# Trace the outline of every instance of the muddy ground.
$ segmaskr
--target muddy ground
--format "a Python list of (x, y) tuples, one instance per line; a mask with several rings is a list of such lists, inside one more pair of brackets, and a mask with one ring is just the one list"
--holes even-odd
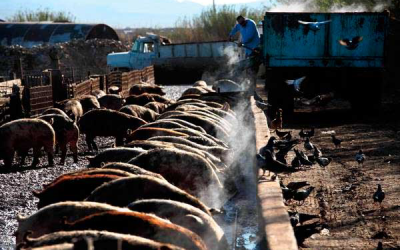
[[(288, 204), (287, 208), (303, 213), (319, 215), (321, 219), (315, 219), (305, 223), (303, 228), (298, 226), (296, 230), (300, 249), (313, 249), (317, 250), (334, 249), (376, 249), (379, 241), (383, 243), (383, 249), (400, 249), (400, 131), (400, 124), (399, 97), (392, 92), (384, 97), (384, 104), (380, 114), (369, 114), (365, 117), (351, 111), (347, 102), (335, 101), (322, 110), (316, 109), (311, 113), (311, 107), (299, 106), (293, 118), (289, 120), (284, 120), (284, 129), (292, 130), (296, 138), (301, 128), (308, 130), (312, 127), (316, 127), (316, 135), (310, 140), (320, 148), (325, 156), (334, 158), (331, 164), (324, 168), (314, 164), (311, 168), (306, 168), (289, 176), (282, 176), (285, 184), (292, 181), (307, 181), (316, 188), (303, 205)], [(386, 196), (382, 204), (382, 210), (378, 205), (374, 205), (372, 197), (377, 188), (377, 184), (381, 184)], [(355, 155), (362, 148), (367, 158), (363, 165), (359, 165), (355, 160)], [(330, 135), (334, 131), (338, 138), (343, 140), (341, 148), (335, 148)], [(295, 154), (291, 151), (287, 159), (290, 163)], [(325, 229), (322, 231), (314, 230), (312, 225), (317, 225), (317, 229)], [(302, 142), (298, 147), (305, 151)]]

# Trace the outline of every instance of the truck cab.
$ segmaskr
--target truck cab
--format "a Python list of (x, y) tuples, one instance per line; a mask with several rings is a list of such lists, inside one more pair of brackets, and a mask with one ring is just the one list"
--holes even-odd
[(125, 71), (142, 69), (153, 64), (154, 60), (160, 55), (159, 50), (161, 43), (166, 43), (163, 38), (153, 35), (149, 35), (145, 37), (138, 37), (132, 46), (131, 50), (127, 52), (113, 53), (107, 55), (107, 65), (113, 70), (120, 70)]

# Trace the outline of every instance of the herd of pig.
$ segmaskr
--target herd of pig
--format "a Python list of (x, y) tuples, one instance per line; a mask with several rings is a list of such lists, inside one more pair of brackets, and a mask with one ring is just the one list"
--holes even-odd
[[(92, 95), (59, 103), (57, 108), (51, 108), (35, 119), (19, 119), (0, 126), (0, 157), (8, 167), (12, 167), (15, 151), (20, 156), (22, 165), (28, 152), (32, 147), (34, 158), (32, 165), (37, 165), (43, 148), (48, 156), (48, 164), (53, 166), (54, 148), (61, 149), (61, 165), (65, 162), (68, 143), (76, 163), (79, 159), (77, 143), (80, 135), (84, 134), (88, 150), (98, 152), (95, 156), (89, 158), (87, 169), (63, 174), (39, 190), (32, 191), (39, 200), (38, 211), (28, 217), (18, 216), (18, 229), (16, 233), (17, 249), (164, 249), (215, 249), (220, 250), (229, 248), (223, 231), (213, 218), (219, 211), (214, 208), (222, 205), (220, 201), (235, 191), (234, 171), (231, 166), (232, 152), (229, 139), (237, 123), (237, 117), (232, 108), (236, 100), (219, 95), (204, 82), (199, 80), (175, 102), (165, 98), (162, 89), (154, 84), (144, 83), (131, 87), (130, 96), (125, 99), (115, 94), (108, 94), (98, 91)], [(115, 146), (99, 152), (94, 139), (98, 137), (115, 137)]]

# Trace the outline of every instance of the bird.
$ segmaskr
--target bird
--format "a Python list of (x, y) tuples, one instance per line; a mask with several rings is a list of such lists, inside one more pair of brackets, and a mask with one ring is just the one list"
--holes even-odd
[(342, 39), (338, 40), (339, 44), (345, 47), (349, 50), (353, 50), (357, 48), (359, 44), (363, 39), (363, 37), (361, 36), (356, 36), (351, 39), (352, 40), (346, 39)]
[[(296, 171), (297, 170), (277, 160), (272, 157), (265, 157), (266, 163), (263, 167), (264, 173), (267, 170), (276, 174), (281, 173), (291, 173)], [(265, 155), (269, 155), (268, 153)]]
[(303, 201), (304, 204), (304, 201), (308, 198), (311, 193), (315, 188), (316, 187), (311, 186), (309, 187), (305, 190), (296, 191), (296, 193), (294, 193), (293, 198), (295, 200), (301, 202)]
[(286, 187), (281, 185), (280, 187), (281, 187), (283, 197), (285, 201), (288, 201), (292, 199), (295, 191), (292, 190)]
[(312, 166), (313, 164), (308, 158), (308, 156), (304, 154), (305, 153), (296, 149), (294, 149), (294, 151), (301, 164), (301, 165), (305, 165)]
[(304, 77), (301, 77), (297, 79), (291, 80), (287, 80), (285, 81), (287, 85), (292, 86), (293, 86), (295, 92), (296, 92), (300, 93), (301, 83), (305, 80), (306, 76), (302, 76)]
[(304, 129), (302, 128), (299, 133), (299, 135), (303, 140), (306, 136), (305, 132), (304, 134)]
[(296, 169), (301, 167), (301, 163), (298, 157), (296, 157), (298, 156), (294, 157), (291, 163), (292, 168)]
[(342, 140), (337, 138), (336, 137), (335, 135), (331, 135), (332, 139), (332, 141), (337, 149), (337, 147), (341, 147), (341, 144)]
[(286, 156), (288, 153), (295, 145), (287, 145), (289, 146), (280, 149), (276, 154), (276, 159), (286, 164), (286, 159), (285, 161)]
[(311, 128), (311, 130), (309, 131), (303, 132), (305, 133), (305, 137), (311, 138), (312, 137), (315, 135), (315, 128)]
[(322, 167), (326, 167), (327, 166), (331, 163), (332, 159), (331, 157), (318, 157), (320, 158), (316, 158), (316, 162)]
[(255, 102), (257, 107), (262, 110), (264, 111), (271, 107), (272, 106), (268, 103), (256, 100)]
[(378, 242), (378, 246), (377, 246), (376, 250), (383, 250), (383, 246), (382, 242)]
[(317, 158), (322, 156), (322, 152), (319, 148), (318, 150), (318, 147), (314, 145), (314, 154), (313, 152), (314, 157), (316, 157)]
[(298, 223), (299, 225), (300, 221), (300, 216), (298, 212), (297, 211), (295, 212), (288, 211), (290, 219), (290, 222), (293, 228), (297, 226)]
[(283, 125), (283, 111), (282, 109), (278, 109), (277, 114), (276, 112), (276, 117), (275, 119), (271, 121), (271, 129), (275, 129), (279, 128), (282, 129)]
[(381, 204), (385, 197), (385, 193), (382, 189), (381, 184), (378, 184), (378, 186), (377, 190), (373, 195), (373, 199), (375, 204), (376, 203), (378, 202), (380, 205), (381, 207)]
[(361, 164), (362, 165), (366, 158), (365, 155), (362, 150), (358, 150), (360, 151), (356, 154), (355, 158), (359, 165)]
[[(292, 217), (293, 219), (293, 223), (294, 221), (295, 223), (297, 218), (297, 222), (296, 225), (300, 223), (301, 226), (304, 222), (305, 222), (310, 220), (320, 218), (320, 216), (319, 215), (315, 215), (311, 214), (300, 213), (296, 211), (288, 211), (291, 221), (292, 224)], [(293, 224), (292, 225), (293, 227)]]
[(329, 20), (317, 22), (310, 22), (299, 20), (298, 21), (299, 23), (306, 26), (310, 28), (311, 30), (316, 31), (320, 30), (320, 26), (323, 25), (330, 23), (333, 20)]
[(279, 138), (284, 138), (290, 134), (291, 134), (292, 131), (280, 131), (277, 129), (276, 128), (275, 133)]
[(306, 181), (300, 181), (298, 182), (291, 182), (286, 185), (286, 187), (288, 187), (290, 189), (297, 190), (303, 187), (311, 185)]
[(309, 138), (307, 137), (305, 142), (304, 143), (304, 147), (306, 150), (310, 150), (314, 149), (314, 145), (310, 142)]

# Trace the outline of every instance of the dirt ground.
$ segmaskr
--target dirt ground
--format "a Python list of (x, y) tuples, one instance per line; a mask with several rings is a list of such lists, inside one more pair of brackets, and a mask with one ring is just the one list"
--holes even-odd
[[(303, 227), (298, 226), (295, 230), (298, 237), (298, 242), (300, 249), (313, 249), (317, 250), (334, 249), (376, 249), (379, 241), (383, 242), (383, 249), (400, 249), (400, 131), (400, 125), (399, 96), (392, 93), (384, 98), (384, 105), (379, 115), (359, 116), (350, 110), (345, 102), (335, 101), (323, 110), (314, 109), (312, 113), (310, 107), (299, 106), (293, 118), (289, 120), (284, 120), (283, 130), (292, 130), (295, 137), (299, 138), (298, 133), (302, 127), (307, 130), (314, 126), (317, 134), (310, 140), (322, 150), (324, 156), (333, 158), (331, 164), (324, 168), (316, 164), (309, 168), (304, 169), (289, 176), (281, 176), (285, 184), (294, 181), (307, 181), (316, 188), (304, 204), (300, 206), (289, 204), (287, 208), (302, 213), (319, 215), (321, 219), (315, 219), (305, 223)], [(380, 211), (379, 205), (374, 205), (372, 197), (377, 188), (377, 184), (381, 184), (386, 195)], [(361, 148), (364, 152), (367, 158), (362, 167), (355, 160), (355, 155)], [(335, 148), (330, 135), (334, 131), (338, 138), (343, 140), (341, 148)], [(290, 152), (287, 158), (289, 164), (293, 158), (294, 153)], [(303, 142), (297, 146), (304, 151)]]

